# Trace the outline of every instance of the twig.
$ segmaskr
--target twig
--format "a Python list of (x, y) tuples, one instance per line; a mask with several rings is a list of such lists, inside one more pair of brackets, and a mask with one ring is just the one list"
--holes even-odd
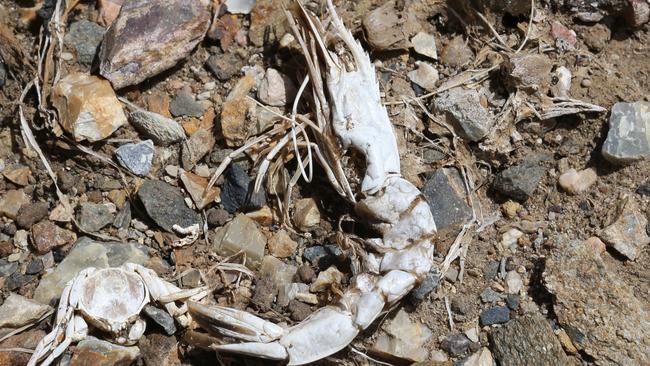
[(528, 26), (526, 32), (525, 37), (523, 41), (520, 46), (519, 46), (515, 52), (516, 53), (520, 52), (528, 41), (532, 26), (535, 10), (535, 1), (531, 0), (531, 9)]

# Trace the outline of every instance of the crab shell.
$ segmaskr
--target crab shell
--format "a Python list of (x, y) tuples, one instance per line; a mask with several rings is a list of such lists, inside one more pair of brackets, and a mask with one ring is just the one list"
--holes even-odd
[(149, 291), (140, 276), (133, 272), (123, 270), (119, 268), (107, 268), (97, 270), (79, 283), (78, 287), (73, 289), (78, 297), (78, 310), (83, 314), (85, 319), (94, 326), (115, 336), (118, 343), (125, 343), (134, 342), (134, 337), (128, 335), (144, 333), (144, 322), (138, 322), (140, 312), (149, 302)]

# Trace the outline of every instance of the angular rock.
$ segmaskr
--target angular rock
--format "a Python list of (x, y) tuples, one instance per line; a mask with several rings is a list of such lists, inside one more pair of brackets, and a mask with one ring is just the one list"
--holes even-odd
[(371, 350), (376, 353), (389, 355), (413, 362), (419, 362), (428, 359), (428, 352), (424, 345), (430, 339), (433, 334), (429, 328), (420, 322), (412, 321), (407, 313), (401, 308), (392, 320), (384, 324), (383, 328), (387, 334), (381, 334), (373, 344)]
[(127, 229), (129, 226), (132, 218), (131, 207), (130, 202), (125, 202), (124, 206), (116, 215), (114, 220), (112, 224), (114, 228), (123, 229)]
[(117, 18), (104, 36), (100, 51), (100, 74), (109, 80), (116, 89), (137, 84), (172, 67), (179, 61), (187, 57), (192, 50), (203, 38), (209, 26), (211, 15), (208, 9), (209, 2), (205, 0), (136, 0), (125, 2)]
[(83, 366), (87, 365), (102, 366), (126, 366), (138, 359), (140, 355), (140, 349), (136, 346), (127, 347), (90, 337), (88, 337), (77, 344), (69, 365), (72, 366)]
[(320, 212), (318, 208), (317, 204), (315, 200), (311, 198), (303, 198), (296, 201), (295, 205), (295, 209), (293, 217), (293, 221), (297, 228), (302, 231), (308, 231), (313, 229), (317, 227), (320, 223)]
[(532, 313), (519, 317), (506, 325), (492, 331), (490, 335), (493, 346), (494, 355), (499, 364), (504, 366), (527, 365), (567, 365), (571, 363), (554, 334), (549, 322), (539, 313)]
[[(0, 352), (0, 365), (7, 366), (20, 366), (27, 365), (31, 356), (31, 354), (16, 350), (20, 348), (35, 349), (38, 344), (46, 335), (45, 331), (38, 329), (32, 329), (15, 335), (0, 343), (0, 348), (6, 351)], [(15, 351), (10, 351), (11, 349), (15, 349)]]
[(14, 262), (10, 262), (9, 263), (7, 259), (0, 259), (0, 278), (8, 277), (10, 276), (18, 270), (18, 263)]
[(466, 193), (462, 178), (457, 169), (453, 168), (438, 168), (427, 181), (422, 190), (423, 194), (430, 206), (431, 211), (435, 221), (437, 229), (439, 232), (454, 228), (467, 222), (472, 216), (472, 211), (466, 202)]
[(118, 100), (109, 82), (98, 77), (80, 73), (71, 73), (62, 78), (55, 86), (52, 95), (52, 102), (58, 111), (62, 128), (73, 136), (76, 141), (86, 140), (93, 142), (105, 139), (128, 121)]
[(217, 230), (213, 242), (213, 250), (223, 256), (228, 256), (243, 251), (246, 255), (247, 261), (247, 265), (254, 268), (258, 265), (263, 256), (267, 240), (265, 236), (254, 221), (244, 215), (238, 215), (230, 222), (223, 227)]
[(559, 177), (559, 183), (562, 188), (567, 192), (571, 194), (579, 194), (584, 192), (588, 190), (597, 180), (597, 175), (594, 169), (590, 168), (584, 169), (579, 172), (572, 168), (571, 168)]
[(179, 91), (176, 95), (171, 101), (170, 106), (170, 111), (173, 117), (179, 117), (183, 116), (196, 117), (200, 117), (204, 114), (204, 109), (202, 105), (196, 101), (195, 101), (193, 97), (187, 93), (183, 91)]
[(24, 229), (28, 229), (37, 222), (48, 216), (48, 202), (36, 202), (22, 205), (17, 214), (16, 221), (17, 226)]
[(474, 59), (474, 55), (471, 49), (464, 40), (462, 36), (458, 36), (454, 38), (444, 47), (440, 56), (440, 61), (444, 64), (451, 67), (455, 68), (463, 66), (469, 63)]
[(617, 164), (627, 164), (639, 160), (650, 158), (650, 102), (639, 101), (639, 102), (630, 103), (620, 102), (615, 104), (612, 108), (609, 120), (609, 131), (602, 148), (603, 156), (612, 163)]
[(262, 187), (258, 193), (253, 192), (254, 187), (254, 183), (243, 168), (238, 163), (232, 163), (225, 172), (225, 179), (221, 193), (221, 200), (224, 207), (231, 214), (236, 212), (241, 209), (252, 208), (258, 208), (262, 206), (266, 203), (266, 195)]
[(596, 365), (612, 365), (647, 364), (650, 360), (650, 329), (640, 324), (650, 324), (650, 313), (646, 302), (637, 297), (638, 289), (631, 286), (628, 282), (617, 275), (617, 270), (609, 266), (592, 247), (581, 241), (572, 241), (560, 236), (554, 240), (556, 244), (551, 254), (547, 259), (543, 277), (546, 289), (553, 295), (555, 312), (558, 322), (567, 332), (576, 348), (594, 358)]
[(29, 180), (31, 176), (31, 169), (26, 166), (19, 166), (21, 165), (10, 168), (4, 169), (3, 174), (4, 177), (13, 183), (20, 186), (26, 186), (29, 184)]
[(121, 165), (136, 175), (141, 176), (146, 176), (149, 172), (151, 170), (153, 158), (155, 151), (152, 139), (136, 143), (128, 143), (120, 146), (115, 152), (117, 158)]
[(102, 268), (117, 267), (127, 262), (139, 264), (145, 264), (149, 259), (148, 248), (136, 243), (110, 242), (98, 242), (86, 237), (79, 239), (72, 249), (67, 255), (56, 267), (52, 272), (48, 272), (42, 277), (40, 282), (34, 293), (34, 300), (48, 305), (53, 299), (58, 299), (67, 282), (73, 278), (80, 271), (89, 267)]
[(268, 242), (268, 245), (270, 254), (278, 258), (285, 258), (293, 256), (296, 252), (298, 245), (288, 234), (285, 230), (281, 229), (274, 234)]
[(198, 161), (200, 160), (212, 149), (216, 142), (215, 138), (213, 135), (212, 131), (200, 128), (187, 140), (183, 142), (182, 153), (182, 165), (185, 170), (191, 170)]
[(192, 173), (183, 171), (180, 175), (180, 178), (184, 185), (186, 190), (190, 195), (195, 204), (198, 209), (202, 209), (209, 204), (216, 201), (219, 196), (221, 191), (218, 187), (213, 187), (205, 195), (204, 192), (208, 185), (208, 179), (204, 178)]
[(255, 78), (251, 75), (247, 75), (239, 79), (229, 94), (223, 106), (221, 114), (221, 132), (226, 140), (227, 145), (232, 147), (241, 146), (249, 136), (252, 133), (256, 130), (256, 126), (252, 123), (247, 122), (249, 118), (254, 115), (256, 106), (254, 102), (246, 98), (248, 94), (255, 85)]
[(114, 218), (107, 205), (87, 202), (80, 204), (77, 214), (77, 221), (80, 228), (87, 232), (96, 232), (100, 230), (104, 227), (111, 224), (113, 222)]
[(506, 287), (506, 292), (509, 294), (517, 294), (523, 287), (523, 281), (520, 274), (516, 271), (512, 270), (514, 271), (509, 271), (506, 275), (505, 279)]
[(181, 125), (172, 119), (163, 116), (159, 114), (142, 110), (129, 113), (129, 119), (132, 125), (142, 134), (146, 137), (152, 139), (156, 145), (166, 146), (185, 139), (185, 133)]
[(550, 85), (550, 77), (553, 64), (547, 55), (541, 54), (520, 54), (509, 58), (505, 65), (510, 81), (515, 88), (523, 88), (537, 90), (547, 90)]
[(206, 62), (206, 66), (214, 75), (219, 81), (227, 81), (239, 73), (244, 64), (240, 57), (232, 53), (227, 53), (219, 55), (211, 55)]
[(410, 81), (414, 83), (428, 91), (432, 91), (436, 89), (436, 85), (439, 79), (439, 75), (437, 69), (429, 63), (417, 61), (416, 64), (418, 67), (416, 70), (410, 71), (407, 75)]
[(474, 89), (465, 89), (461, 87), (457, 87), (443, 93), (435, 99), (435, 106), (438, 111), (443, 112), (449, 117), (453, 125), (457, 126), (470, 141), (479, 141), (488, 135), (496, 121), (495, 117), (481, 101), (483, 96), (481, 91)]
[(646, 214), (641, 212), (635, 198), (629, 198), (629, 200), (614, 222), (605, 228), (600, 232), (599, 237), (607, 244), (626, 257), (631, 260), (635, 260), (646, 245), (650, 244), (650, 238), (646, 230), (648, 223)]
[(74, 243), (77, 238), (75, 233), (61, 228), (52, 222), (47, 220), (44, 220), (32, 226), (31, 230), (32, 244), (38, 254), (45, 254), (51, 250), (62, 246)]
[(441, 343), (441, 348), (446, 351), (449, 355), (454, 356), (458, 356), (466, 352), (469, 348), (471, 342), (465, 335), (458, 333), (454, 333), (447, 336)]
[(99, 21), (102, 25), (106, 26), (110, 26), (118, 16), (121, 7), (125, 0), (98, 0), (99, 16)]
[(420, 303), (426, 299), (429, 295), (432, 292), (439, 286), (440, 282), (440, 273), (436, 270), (432, 270), (419, 285), (412, 290), (409, 295), (409, 299), (412, 303), (416, 305)]
[(166, 311), (155, 306), (151, 305), (146, 305), (143, 310), (143, 313), (153, 320), (157, 324), (169, 335), (173, 335), (177, 329), (175, 325), (174, 318)]
[(95, 23), (85, 20), (81, 20), (71, 23), (64, 40), (66, 44), (74, 46), (80, 63), (88, 66), (92, 63), (105, 33), (106, 29)]
[(138, 345), (140, 347), (144, 364), (148, 366), (176, 366), (182, 364), (180, 358), (177, 339), (173, 336), (168, 336), (158, 333), (152, 333), (141, 339)]
[(553, 21), (551, 24), (551, 28), (550, 32), (552, 36), (556, 43), (556, 47), (565, 50), (575, 46), (577, 39), (575, 31), (571, 30), (558, 21)]
[(27, 265), (25, 272), (28, 275), (36, 275), (43, 271), (44, 269), (43, 261), (41, 259), (37, 258), (33, 260)]
[(207, 215), (207, 222), (210, 227), (214, 227), (223, 226), (230, 218), (230, 214), (226, 210), (222, 209), (213, 208), (208, 210)]
[(472, 355), (463, 363), (463, 366), (493, 366), (494, 362), (492, 354), (488, 348), (484, 347)]
[(26, 195), (22, 189), (17, 190), (9, 190), (5, 192), (0, 200), (0, 214), (10, 219), (15, 220), (21, 207), (26, 204), (30, 202), (30, 198)]
[(530, 197), (534, 192), (545, 174), (545, 168), (535, 162), (529, 161), (525, 161), (515, 166), (509, 167), (498, 174), (494, 182), (494, 188), (502, 194), (520, 201), (524, 201)]
[(646, 1), (640, 0), (630, 0), (624, 12), (624, 17), (627, 22), (631, 27), (636, 28), (642, 26), (650, 20), (650, 5)]
[(251, 300), (260, 310), (265, 311), (269, 310), (280, 289), (290, 284), (297, 271), (296, 267), (290, 264), (286, 264), (280, 260), (272, 256), (264, 256), (259, 267), (255, 292)]
[(47, 313), (52, 307), (36, 302), (14, 293), (10, 293), (0, 308), (0, 328), (9, 327), (14, 328), (18, 328), (37, 320)]
[(295, 86), (289, 77), (280, 73), (276, 70), (272, 68), (268, 68), (260, 84), (257, 94), (259, 99), (264, 103), (271, 106), (276, 106), (280, 107), (284, 106), (289, 102), (293, 102), (296, 92)]
[(179, 189), (168, 184), (162, 181), (152, 180), (146, 180), (138, 191), (137, 196), (143, 204), (148, 215), (158, 226), (169, 232), (174, 232), (172, 227), (176, 224), (184, 228), (201, 223), (200, 215), (186, 206), (184, 198)]
[(433, 35), (423, 32), (418, 32), (411, 40), (414, 51), (419, 54), (434, 59), (434, 60), (438, 58), (437, 49), (435, 39)]
[(510, 309), (506, 307), (500, 306), (496, 306), (485, 310), (479, 316), (481, 324), (485, 326), (488, 325), (507, 323), (510, 319)]
[(292, 283), (288, 284), (285, 284), (278, 289), (278, 296), (276, 302), (279, 306), (283, 308), (288, 306), (289, 302), (295, 299), (298, 294), (300, 293), (304, 294), (309, 293), (309, 285), (302, 283)]
[(410, 46), (409, 37), (417, 32), (418, 26), (417, 22), (410, 19), (412, 16), (410, 12), (398, 9), (395, 1), (388, 1), (381, 6), (367, 13), (363, 18), (362, 23), (368, 43), (374, 48), (378, 50), (398, 50), (402, 49), (407, 50)]

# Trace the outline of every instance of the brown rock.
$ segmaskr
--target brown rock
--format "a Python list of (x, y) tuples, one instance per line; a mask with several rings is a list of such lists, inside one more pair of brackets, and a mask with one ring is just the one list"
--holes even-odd
[[(9, 338), (3, 342), (0, 343), (0, 349), (4, 350), (18, 347), (30, 349), (35, 349), (38, 343), (46, 334), (43, 330), (33, 329), (16, 335)], [(15, 351), (2, 351), (0, 354), (0, 366), (20, 366), (27, 365), (31, 355), (30, 353)]]
[(278, 5), (276, 0), (257, 0), (254, 8), (251, 13), (251, 23), (249, 31), (249, 37), (252, 43), (257, 47), (264, 45), (265, 37), (268, 35), (270, 42), (274, 42), (280, 39), (288, 30), (288, 25), (283, 7)]
[(631, 27), (639, 27), (648, 22), (650, 18), (650, 5), (644, 0), (629, 0), (628, 5), (624, 13), (625, 19)]
[(308, 231), (316, 227), (320, 224), (320, 213), (316, 203), (314, 199), (310, 198), (305, 198), (297, 201), (295, 205), (295, 210), (293, 218), (294, 223), (299, 230), (304, 231)]
[(10, 219), (15, 220), (17, 216), (18, 212), (22, 205), (29, 203), (30, 201), (29, 197), (26, 195), (22, 189), (18, 190), (10, 190), (5, 193), (0, 200), (0, 215), (3, 215)]
[(46, 217), (48, 214), (48, 206), (47, 202), (37, 202), (23, 205), (18, 212), (16, 219), (16, 223), (20, 228), (29, 229), (32, 225)]
[(170, 98), (168, 94), (162, 93), (153, 93), (145, 97), (145, 102), (146, 100), (148, 110), (151, 112), (156, 113), (168, 118), (172, 117), (169, 110), (170, 106)]
[(234, 14), (225, 14), (215, 21), (208, 33), (208, 37), (211, 39), (220, 41), (220, 45), (222, 50), (226, 51), (234, 44), (237, 33), (241, 28), (241, 22), (238, 16)]
[(298, 244), (293, 240), (291, 238), (286, 231), (282, 229), (276, 232), (271, 238), (268, 242), (268, 246), (270, 254), (278, 258), (285, 258), (293, 256), (296, 252)]
[(510, 80), (514, 87), (537, 90), (546, 90), (550, 84), (550, 77), (553, 64), (547, 55), (541, 54), (527, 54), (525, 55), (517, 55), (510, 58), (506, 65), (506, 70), (510, 76)]
[(98, 0), (97, 5), (99, 9), (99, 18), (98, 20), (100, 24), (106, 27), (110, 26), (114, 21), (117, 17), (123, 4), (124, 0)]
[(562, 188), (567, 192), (571, 194), (579, 194), (584, 192), (588, 190), (597, 180), (597, 175), (594, 169), (589, 168), (583, 170), (579, 172), (572, 168), (562, 174), (559, 178), (559, 183)]
[(25, 186), (29, 184), (29, 179), (31, 176), (31, 171), (29, 167), (25, 166), (20, 166), (18, 167), (5, 169), (3, 173), (4, 177), (13, 183), (21, 186)]
[(650, 237), (645, 230), (648, 223), (646, 215), (640, 211), (637, 201), (632, 198), (630, 198), (613, 223), (602, 230), (599, 236), (607, 245), (612, 247), (631, 260), (635, 260), (645, 246), (650, 243)]
[(215, 114), (214, 108), (208, 108), (201, 119), (195, 118), (190, 118), (182, 122), (181, 124), (185, 132), (190, 137), (200, 129), (211, 130), (214, 124)]
[(61, 228), (52, 222), (47, 220), (45, 220), (32, 226), (31, 230), (32, 240), (32, 244), (38, 254), (44, 254), (55, 248), (76, 242), (76, 233)]
[(180, 60), (186, 57), (203, 38), (208, 28), (210, 20), (209, 4), (208, 0), (132, 0), (124, 4), (117, 18), (104, 36), (100, 51), (100, 74), (110, 80), (116, 89), (137, 84), (172, 67)]
[(472, 61), (474, 57), (472, 50), (469, 47), (464, 40), (462, 36), (458, 36), (454, 38), (444, 47), (440, 56), (440, 59), (443, 64), (453, 67), (460, 67), (465, 65)]
[(403, 12), (403, 9), (399, 9), (394, 1), (389, 1), (383, 5), (367, 13), (362, 20), (362, 24), (369, 44), (374, 48), (378, 50), (391, 50), (408, 49), (411, 44), (409, 40), (417, 31), (417, 24), (413, 20), (410, 12)]
[(146, 366), (173, 366), (180, 365), (181, 363), (178, 350), (178, 342), (174, 336), (168, 336), (158, 333), (153, 333), (140, 340), (139, 345), (141, 349), (143, 361)]
[(187, 140), (183, 141), (182, 154), (182, 165), (185, 170), (191, 170), (197, 162), (203, 158), (209, 151), (211, 151), (216, 142), (215, 138), (211, 130), (199, 129)]
[(253, 76), (247, 75), (238, 80), (238, 81), (230, 92), (222, 108), (221, 119), (221, 131), (225, 139), (228, 146), (232, 147), (241, 146), (246, 140), (255, 130), (255, 125), (252, 123), (247, 123), (247, 119), (254, 114), (255, 108), (255, 103), (245, 97), (255, 84), (255, 80)]
[(101, 140), (109, 136), (128, 121), (117, 98), (109, 82), (94, 76), (78, 73), (73, 73), (66, 76), (58, 82), (54, 88), (51, 101), (58, 111), (62, 128), (73, 135), (76, 141), (87, 140), (93, 142)]
[(78, 342), (73, 355), (70, 361), (70, 366), (84, 366), (88, 365), (99, 366), (128, 366), (140, 356), (140, 351), (137, 346), (126, 347), (90, 337)]
[(198, 209), (202, 209), (207, 205), (218, 200), (221, 192), (219, 188), (214, 185), (206, 195), (204, 192), (207, 187), (208, 183), (207, 179), (194, 174), (190, 172), (183, 171), (180, 175), (180, 178)]

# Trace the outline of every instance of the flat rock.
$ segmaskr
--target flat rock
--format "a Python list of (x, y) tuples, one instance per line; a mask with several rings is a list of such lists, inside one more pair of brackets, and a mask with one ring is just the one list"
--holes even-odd
[(227, 53), (223, 54), (210, 56), (206, 62), (206, 66), (214, 75), (219, 81), (227, 81), (239, 73), (244, 64), (241, 58), (232, 53)]
[(105, 28), (93, 22), (85, 20), (82, 20), (71, 23), (69, 29), (66, 33), (65, 38), (65, 43), (74, 46), (80, 63), (88, 66), (92, 64), (94, 58), (97, 52), (106, 30)]
[(179, 91), (171, 101), (169, 109), (173, 117), (180, 117), (184, 116), (193, 117), (200, 117), (204, 114), (204, 109), (202, 105), (198, 102), (189, 94), (183, 91)]
[(389, 355), (413, 362), (425, 361), (428, 357), (428, 352), (424, 345), (431, 337), (432, 333), (430, 329), (422, 323), (411, 320), (408, 314), (401, 308), (392, 320), (384, 324), (382, 328), (385, 330), (386, 334), (381, 334), (373, 344), (371, 350), (376, 353)]
[(517, 200), (524, 201), (530, 197), (534, 192), (545, 174), (546, 170), (536, 162), (528, 161), (525, 161), (515, 166), (507, 168), (498, 174), (494, 182), (494, 188), (500, 193)]
[(415, 52), (421, 55), (434, 59), (438, 59), (437, 49), (435, 39), (433, 35), (423, 32), (418, 32), (411, 40), (412, 45)]
[(492, 354), (488, 348), (484, 347), (469, 357), (465, 361), (462, 366), (493, 366), (494, 362)]
[(562, 174), (559, 178), (559, 185), (567, 192), (571, 194), (579, 194), (588, 190), (598, 179), (595, 169), (589, 168), (579, 171), (572, 168)]
[(507, 323), (510, 319), (510, 309), (506, 307), (502, 306), (494, 306), (496, 307), (489, 308), (485, 310), (479, 315), (481, 325), (489, 325)]
[(143, 204), (148, 215), (158, 226), (169, 232), (174, 232), (172, 226), (176, 224), (184, 228), (201, 223), (201, 219), (199, 215), (185, 204), (185, 200), (179, 189), (168, 184), (162, 181), (154, 180), (146, 180), (138, 191), (137, 196)]
[(223, 227), (218, 229), (213, 240), (213, 250), (221, 256), (229, 256), (242, 251), (246, 253), (247, 265), (251, 267), (256, 268), (264, 255), (264, 251), (267, 240), (256, 222), (244, 215), (237, 215), (235, 218)]
[(128, 143), (120, 146), (115, 152), (117, 159), (121, 165), (136, 175), (141, 176), (146, 176), (151, 169), (155, 150), (154, 145), (152, 140), (147, 140), (136, 143)]
[(564, 352), (548, 321), (540, 313), (532, 313), (519, 317), (505, 325), (492, 331), (490, 335), (492, 342), (494, 355), (499, 364), (505, 366), (528, 365), (567, 365), (572, 364)]
[(205, 0), (136, 0), (125, 2), (117, 18), (105, 34), (100, 50), (100, 74), (109, 80), (116, 89), (137, 84), (170, 68), (186, 57), (203, 38), (208, 29), (211, 17), (208, 7), (209, 2)]
[(385, 3), (381, 6), (367, 13), (362, 19), (362, 23), (368, 42), (374, 49), (381, 50), (407, 50), (411, 45), (408, 38), (417, 32), (419, 27), (416, 21), (413, 21), (413, 16), (410, 12), (399, 9), (394, 1), (390, 1)]
[(129, 113), (129, 119), (132, 125), (142, 134), (147, 138), (152, 139), (156, 145), (166, 146), (185, 139), (185, 133), (181, 125), (174, 120), (163, 116), (159, 114), (142, 110)]
[(65, 245), (74, 243), (77, 238), (75, 233), (71, 231), (62, 228), (48, 220), (44, 220), (31, 227), (31, 232), (32, 244), (37, 254), (45, 254), (51, 250)]
[(51, 309), (51, 307), (31, 300), (14, 293), (10, 293), (0, 308), (0, 328), (9, 327), (14, 328), (18, 328), (37, 320), (41, 318), (47, 312)]
[(293, 217), (293, 221), (297, 228), (303, 232), (311, 230), (317, 227), (320, 223), (320, 212), (317, 205), (316, 201), (312, 198), (303, 198), (296, 201), (294, 213)]
[(609, 129), (607, 137), (603, 144), (602, 151), (604, 157), (609, 161), (616, 164), (627, 164), (636, 161), (650, 158), (650, 102), (641, 102), (628, 103), (620, 102), (615, 104), (612, 108), (609, 120)]
[(58, 111), (62, 128), (73, 136), (76, 141), (86, 140), (93, 142), (105, 139), (127, 122), (122, 106), (108, 81), (95, 76), (79, 73), (71, 73), (62, 78), (54, 87), (52, 95), (52, 103)]
[(535, 90), (546, 90), (549, 86), (553, 64), (549, 57), (544, 54), (521, 54), (510, 57), (505, 65), (510, 78), (510, 82), (517, 88), (531, 88)]
[(414, 83), (428, 91), (432, 91), (436, 89), (436, 85), (439, 80), (439, 74), (436, 68), (430, 64), (426, 62), (417, 61), (416, 64), (418, 67), (416, 70), (410, 71), (407, 75), (410, 81)]
[(450, 120), (451, 124), (460, 129), (463, 135), (471, 141), (479, 141), (486, 137), (493, 127), (496, 120), (495, 117), (481, 101), (483, 95), (481, 91), (474, 89), (465, 89), (461, 87), (457, 87), (443, 93), (435, 99), (435, 106), (438, 111), (445, 113)]
[(23, 366), (28, 364), (31, 354), (23, 352), (17, 350), (13, 351), (8, 351), (11, 349), (20, 348), (35, 349), (41, 339), (46, 336), (45, 331), (38, 329), (31, 329), (15, 335), (0, 343), (0, 348), (7, 351), (0, 352), (0, 365), (7, 366)]
[(47, 202), (41, 202), (29, 203), (21, 206), (17, 214), (16, 221), (17, 226), (24, 229), (28, 229), (37, 222), (48, 216), (48, 212), (49, 206)]
[(180, 358), (177, 339), (173, 336), (169, 336), (158, 333), (151, 333), (141, 339), (138, 345), (140, 347), (144, 364), (149, 366), (153, 365), (158, 366), (176, 366), (182, 364)]
[(289, 77), (280, 73), (276, 70), (272, 68), (268, 68), (261, 82), (257, 93), (260, 100), (267, 105), (280, 107), (284, 106), (289, 102), (293, 102), (296, 92), (295, 86)]
[(224, 207), (231, 214), (243, 209), (250, 208), (257, 208), (263, 206), (266, 202), (266, 196), (262, 187), (259, 193), (253, 193), (253, 182), (250, 178), (245, 170), (237, 163), (232, 163), (225, 172), (225, 179), (221, 193), (221, 200)]
[(152, 305), (146, 305), (143, 310), (144, 314), (148, 316), (151, 319), (163, 329), (167, 335), (173, 335), (177, 329), (175, 325), (174, 319), (167, 311)]
[(454, 38), (444, 47), (440, 56), (440, 61), (444, 64), (451, 67), (455, 68), (463, 66), (469, 63), (474, 59), (474, 55), (471, 49), (464, 40), (462, 36), (458, 36)]
[(30, 202), (30, 198), (26, 195), (22, 189), (17, 190), (9, 190), (4, 193), (0, 199), (0, 214), (10, 219), (15, 220), (20, 208), (24, 205)]
[(110, 211), (107, 205), (87, 202), (79, 204), (79, 207), (76, 218), (80, 228), (85, 231), (90, 232), (96, 232), (100, 230), (104, 227), (111, 224), (114, 220), (114, 216)]
[(217, 187), (213, 186), (210, 191), (204, 194), (205, 190), (208, 185), (208, 179), (189, 172), (181, 171), (180, 178), (186, 190), (190, 195), (195, 204), (198, 209), (202, 209), (209, 204), (218, 200), (221, 190)]
[(285, 258), (293, 256), (296, 252), (298, 245), (289, 235), (284, 229), (279, 230), (269, 239), (268, 244), (270, 254), (278, 258)]
[(3, 170), (3, 176), (8, 180), (17, 185), (22, 186), (26, 186), (29, 184), (29, 180), (31, 176), (31, 170), (28, 166), (17, 165), (19, 166), (14, 166), (10, 168), (8, 167)]
[(94, 338), (95, 337), (88, 337), (77, 344), (70, 362), (70, 366), (83, 366), (87, 365), (102, 366), (129, 365), (140, 357), (140, 349), (136, 346), (131, 346), (127, 347)]
[(466, 202), (466, 194), (462, 178), (456, 168), (438, 168), (427, 180), (422, 190), (422, 192), (429, 204), (438, 231), (444, 231), (449, 228), (454, 228), (467, 222), (472, 216), (472, 211)]
[(200, 128), (188, 139), (183, 142), (181, 159), (184, 170), (191, 170), (198, 161), (200, 160), (212, 149), (216, 142), (215, 138), (211, 130)]
[(650, 238), (646, 230), (648, 223), (646, 214), (640, 211), (638, 204), (635, 199), (631, 197), (623, 209), (618, 215), (613, 223), (602, 230), (599, 235), (600, 239), (630, 260), (635, 260), (646, 245), (650, 244)]
[(229, 13), (236, 14), (249, 14), (253, 8), (255, 4), (256, 0), (226, 0), (225, 2), (226, 8)]
[(547, 259), (543, 279), (547, 290), (553, 295), (554, 309), (559, 325), (565, 329), (575, 347), (594, 359), (595, 365), (626, 365), (650, 363), (650, 328), (643, 325), (650, 324), (650, 312), (646, 302), (637, 297), (638, 290), (617, 275), (617, 270), (610, 267), (600, 256), (599, 252), (584, 242), (561, 237), (554, 239), (556, 243), (551, 254)]
[(62, 261), (55, 267), (53, 271), (47, 273), (42, 277), (40, 282), (34, 293), (34, 300), (49, 305), (51, 301), (59, 298), (64, 287), (79, 271), (89, 267), (102, 268), (117, 267), (127, 262), (139, 264), (145, 264), (149, 259), (148, 248), (136, 243), (108, 242), (98, 242), (86, 237), (79, 239), (72, 249)]

